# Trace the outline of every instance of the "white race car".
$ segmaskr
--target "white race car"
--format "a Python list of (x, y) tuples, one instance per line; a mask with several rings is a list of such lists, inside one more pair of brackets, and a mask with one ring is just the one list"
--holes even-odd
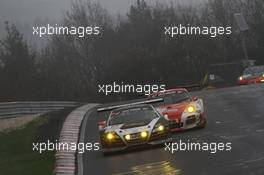
[(169, 122), (160, 114), (156, 110), (153, 106), (149, 105), (135, 105), (131, 106), (120, 108), (111, 111), (110, 115), (107, 121), (99, 122), (99, 130), (102, 149), (103, 153), (119, 151), (123, 150), (127, 148), (148, 145), (156, 145), (171, 141), (171, 137), (169, 127)]

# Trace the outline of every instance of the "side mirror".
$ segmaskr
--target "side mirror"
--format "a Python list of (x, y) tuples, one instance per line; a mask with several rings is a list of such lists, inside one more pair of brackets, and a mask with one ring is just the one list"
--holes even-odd
[(194, 101), (197, 101), (199, 98), (196, 96), (192, 97), (193, 102)]
[(102, 130), (106, 125), (106, 121), (100, 121), (99, 123), (98, 121), (98, 126), (99, 130)]

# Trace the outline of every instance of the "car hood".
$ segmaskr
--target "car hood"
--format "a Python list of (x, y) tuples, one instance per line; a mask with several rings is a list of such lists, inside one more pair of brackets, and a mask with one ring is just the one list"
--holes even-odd
[(138, 127), (145, 126), (149, 124), (152, 120), (148, 120), (148, 121), (137, 122), (131, 123), (126, 123), (121, 126), (120, 129), (126, 129)]
[(116, 132), (118, 135), (129, 134), (144, 131), (151, 131), (152, 129), (155, 125), (158, 122), (159, 118), (155, 118), (155, 119), (149, 121), (134, 123), (127, 123), (115, 125), (108, 126), (105, 128), (105, 132)]
[(169, 119), (174, 119), (179, 118), (183, 115), (182, 114), (186, 108), (190, 103), (191, 102), (183, 102), (185, 103), (180, 103), (167, 105), (163, 105), (156, 108), (160, 113), (164, 115), (165, 114), (167, 114)]
[(259, 75), (242, 75), (242, 77), (246, 80), (257, 79), (262, 77), (264, 75), (261, 74)]

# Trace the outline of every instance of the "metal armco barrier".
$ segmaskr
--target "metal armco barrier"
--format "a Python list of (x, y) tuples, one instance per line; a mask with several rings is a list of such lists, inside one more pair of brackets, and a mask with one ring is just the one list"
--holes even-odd
[(59, 110), (69, 107), (74, 107), (79, 105), (81, 104), (76, 102), (56, 101), (36, 101), (34, 102), (6, 102), (0, 103), (0, 118), (4, 118), (15, 117), (13, 116), (24, 114), (22, 115), (29, 114), (43, 113), (47, 112)]

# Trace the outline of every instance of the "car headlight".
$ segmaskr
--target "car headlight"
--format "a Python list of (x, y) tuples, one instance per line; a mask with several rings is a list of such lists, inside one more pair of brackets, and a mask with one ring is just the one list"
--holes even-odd
[(185, 112), (192, 113), (196, 112), (196, 107), (193, 105), (188, 105), (186, 109), (185, 108)]
[(159, 132), (160, 131), (163, 131), (164, 130), (164, 126), (162, 125), (161, 125), (157, 128)]
[(145, 131), (144, 131), (140, 133), (140, 135), (142, 138), (146, 138), (148, 135), (149, 134)]
[(131, 140), (131, 135), (127, 134), (129, 135), (125, 135), (125, 139), (127, 140)]
[(154, 127), (153, 132), (163, 132), (165, 130), (165, 126), (161, 124), (158, 124)]
[(239, 79), (241, 82), (243, 80), (243, 76), (240, 76)]
[(107, 132), (109, 133), (105, 133), (105, 137), (107, 141), (111, 141), (117, 138), (118, 137), (115, 132)]
[(114, 138), (114, 134), (112, 133), (108, 133), (107, 132), (106, 137), (108, 140), (112, 140)]

